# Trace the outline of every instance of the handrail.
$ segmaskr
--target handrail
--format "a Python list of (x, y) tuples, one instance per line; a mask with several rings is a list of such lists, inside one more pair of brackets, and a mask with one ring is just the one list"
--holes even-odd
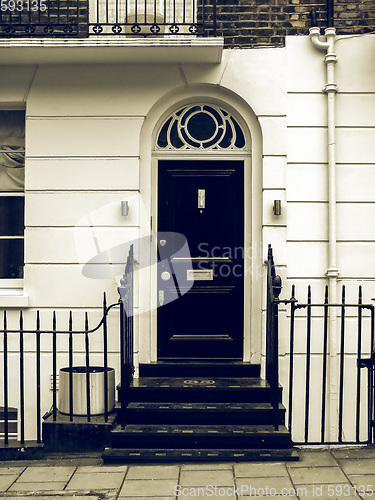
[(133, 309), (134, 305), (134, 248), (131, 244), (125, 268), (125, 272), (121, 280), (118, 288), (118, 292), (120, 296), (120, 340), (121, 362), (121, 388), (120, 392), (121, 414), (121, 418), (124, 419), (125, 412), (129, 401), (129, 392), (131, 383), (133, 379), (134, 369), (134, 354), (133, 356), (134, 346)]
[(266, 325), (266, 380), (270, 386), (273, 417), (273, 423), (275, 430), (278, 430), (279, 422), (279, 377), (278, 344), (278, 315), (279, 297), (282, 287), (282, 282), (280, 276), (276, 274), (272, 246), (268, 245), (267, 268), (267, 312)]
[(24, 314), (22, 310), (19, 312), (18, 329), (8, 328), (9, 321), (7, 310), (3, 310), (1, 327), (3, 354), (3, 382), (2, 380), (4, 411), (4, 443), (7, 447), (9, 440), (9, 375), (8, 342), (11, 334), (19, 334), (19, 359), (20, 435), (21, 446), (25, 444), (25, 406), (29, 398), (25, 398), (26, 383), (25, 356), (25, 334), (34, 334), (35, 338), (36, 404), (36, 426), (37, 442), (42, 443), (41, 422), (42, 418), (41, 359), (41, 334), (52, 334), (52, 408), (43, 415), (44, 420), (52, 415), (53, 421), (57, 421), (57, 378), (58, 374), (57, 355), (57, 340), (59, 334), (68, 334), (69, 345), (68, 352), (69, 392), (69, 403), (68, 408), (70, 421), (74, 420), (75, 411), (73, 399), (73, 372), (76, 367), (74, 363), (74, 345), (73, 336), (78, 335), (85, 335), (84, 349), (85, 359), (84, 366), (80, 367), (86, 375), (86, 408), (87, 422), (91, 421), (93, 402), (90, 393), (91, 381), (90, 383), (91, 373), (99, 367), (91, 365), (90, 354), (90, 335), (102, 328), (103, 360), (104, 381), (103, 385), (104, 401), (104, 420), (108, 421), (110, 409), (108, 401), (109, 387), (108, 374), (112, 369), (108, 367), (108, 331), (107, 318), (111, 310), (118, 305), (120, 309), (121, 343), (127, 348), (121, 350), (121, 362), (122, 374), (125, 359), (126, 375), (123, 379), (129, 387), (133, 374), (133, 284), (134, 252), (132, 245), (127, 260), (124, 274), (121, 280), (119, 289), (120, 297), (118, 302), (107, 306), (105, 292), (103, 297), (102, 316), (95, 328), (89, 328), (89, 320), (87, 310), (85, 313), (84, 330), (73, 330), (73, 314), (70, 310), (68, 321), (68, 329), (57, 330), (57, 316), (54, 310), (52, 316), (52, 329), (42, 330), (39, 310), (36, 311), (36, 321), (34, 329), (24, 329)]
[[(49, 334), (90, 334), (96, 332), (104, 323), (107, 316), (109, 312), (112, 308), (120, 305), (120, 300), (116, 303), (114, 303), (105, 308), (101, 319), (97, 326), (91, 329), (87, 330), (76, 330), (70, 331), (69, 329), (65, 330), (43, 330), (39, 328), (27, 330), (28, 329), (22, 329), (23, 333), (36, 333), (34, 332)], [(19, 333), (21, 329), (0, 329), (0, 333)], [(103, 298), (103, 304), (106, 300), (106, 294), (104, 291)], [(24, 312), (20, 311), (20, 320), (22, 316), (23, 318), (23, 313)], [(3, 311), (4, 316), (6, 317), (6, 308)], [(40, 313), (38, 309), (37, 314)], [(55, 314), (55, 311), (52, 313)]]

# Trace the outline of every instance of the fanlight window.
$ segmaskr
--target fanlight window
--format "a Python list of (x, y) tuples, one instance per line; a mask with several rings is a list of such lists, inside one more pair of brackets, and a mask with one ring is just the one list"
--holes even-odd
[(160, 130), (157, 141), (157, 150), (246, 150), (246, 145), (244, 133), (235, 118), (226, 111), (214, 105), (198, 104), (185, 106), (176, 111), (165, 121)]

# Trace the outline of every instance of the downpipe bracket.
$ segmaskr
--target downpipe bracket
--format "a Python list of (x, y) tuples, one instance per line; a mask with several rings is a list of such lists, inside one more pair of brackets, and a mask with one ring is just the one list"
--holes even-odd
[(339, 272), (338, 268), (334, 267), (331, 267), (326, 270), (325, 275), (329, 278), (337, 278), (339, 276)]
[(331, 63), (335, 64), (336, 62), (337, 64), (337, 56), (336, 54), (332, 52), (328, 52), (325, 56), (324, 60), (326, 64)]
[(323, 92), (328, 93), (337, 93), (338, 91), (338, 87), (337, 85), (333, 83), (329, 83), (323, 88)]

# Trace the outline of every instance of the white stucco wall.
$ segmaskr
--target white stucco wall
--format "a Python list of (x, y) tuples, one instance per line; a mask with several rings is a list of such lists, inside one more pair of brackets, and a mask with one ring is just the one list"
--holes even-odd
[[(299, 38), (289, 37), (286, 44), (287, 82), (288, 159), (286, 187), (287, 204), (286, 255), (287, 275), (283, 297), (288, 298), (292, 282), (296, 287), (296, 297), (301, 302), (306, 302), (308, 285), (312, 285), (312, 303), (323, 303), (324, 289), (328, 282), (325, 273), (328, 267), (328, 209), (327, 98), (322, 90), (326, 82), (325, 53), (314, 49), (308, 37)], [(375, 272), (373, 222), (375, 175), (374, 115), (375, 95), (375, 68), (373, 61), (375, 39), (373, 35), (353, 37), (338, 37), (334, 47), (337, 54), (336, 81), (338, 88), (336, 99), (336, 140), (337, 238), (338, 298), (341, 302), (341, 285), (346, 285), (346, 303), (357, 303), (359, 284), (363, 287), (363, 302), (370, 303), (374, 293)], [(351, 310), (345, 322), (344, 409), (344, 440), (355, 440), (355, 395), (358, 327), (356, 315), (357, 311)], [(320, 440), (321, 388), (322, 384), (323, 308), (313, 310), (312, 329), (312, 365), (311, 378), (312, 402), (310, 408), (310, 439)], [(338, 322), (335, 330), (329, 333), (337, 338), (329, 342), (330, 358), (328, 376), (328, 395), (327, 406), (331, 406), (331, 414), (327, 414), (326, 439), (337, 440), (337, 419), (339, 383), (340, 328), (342, 322)], [(305, 376), (306, 318), (300, 317), (296, 322), (295, 402), (300, 412), (304, 413), (306, 380)], [(366, 372), (362, 370), (363, 399), (362, 404), (361, 439), (365, 439), (366, 390), (365, 386)], [(363, 351), (369, 353), (370, 326), (368, 314), (364, 312)], [(289, 347), (286, 342), (283, 347), (286, 356), (280, 359), (283, 381), (287, 378), (289, 359)], [(285, 317), (282, 325), (282, 339), (288, 340), (289, 318)], [(303, 420), (295, 428), (294, 438), (303, 440)]]
[[(25, 313), (25, 321), (30, 321), (37, 308), (41, 310), (42, 325), (50, 327), (52, 308), (66, 321), (71, 308), (83, 326), (83, 309), (89, 311), (91, 326), (100, 319), (102, 292), (107, 291), (109, 303), (117, 301), (117, 278), (91, 279), (82, 275), (82, 266), (98, 253), (147, 233), (152, 212), (151, 137), (156, 113), (164, 113), (188, 96), (226, 100), (248, 123), (256, 153), (261, 161), (253, 163), (252, 190), (247, 193), (254, 218), (249, 239), (258, 256), (256, 269), (257, 287), (251, 299), (256, 302), (258, 318), (248, 320), (248, 359), (258, 362), (262, 351), (260, 338), (262, 281), (267, 244), (273, 244), (278, 270), (284, 280), (283, 298), (289, 297), (291, 283), (296, 283), (297, 298), (305, 300), (307, 284), (311, 284), (317, 300), (322, 300), (327, 266), (328, 219), (326, 98), (322, 90), (325, 83), (324, 54), (313, 48), (308, 37), (288, 37), (285, 48), (225, 50), (221, 64), (156, 64), (2, 66), (0, 80), (1, 106), (26, 104), (26, 213), (24, 293), (29, 296), (29, 307)], [(353, 285), (360, 281), (369, 300), (373, 295), (375, 233), (374, 228), (375, 157), (374, 124), (375, 98), (374, 35), (340, 39), (337, 43), (337, 180), (338, 265), (340, 282)], [(137, 340), (139, 334), (141, 361), (148, 362), (152, 353), (151, 318), (146, 312), (136, 323)], [(288, 361), (288, 330), (286, 313), (282, 312), (280, 347), (282, 352), (281, 371), (285, 380)], [(118, 322), (116, 312), (110, 319), (110, 363), (118, 368)], [(50, 403), (50, 344), (44, 347), (44, 399), (46, 408)], [(149, 292), (148, 283), (140, 282), (136, 289), (136, 308)], [(282, 201), (282, 216), (275, 217), (271, 210), (275, 199)], [(120, 206), (121, 200), (129, 200), (129, 217), (121, 217)], [(33, 363), (34, 346), (31, 339), (27, 345), (29, 363)], [(61, 347), (60, 366), (68, 363), (65, 344)], [(18, 347), (15, 343), (10, 351), (16, 360)], [(298, 341), (297, 351), (303, 352), (305, 343)], [(100, 341), (93, 340), (97, 352), (101, 350)], [(304, 392), (303, 376), (298, 391)], [(321, 370), (318, 357), (315, 370)]]

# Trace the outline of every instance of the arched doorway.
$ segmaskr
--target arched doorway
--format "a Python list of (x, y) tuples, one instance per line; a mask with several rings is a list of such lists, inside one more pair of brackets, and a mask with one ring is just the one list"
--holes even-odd
[[(168, 264), (157, 273), (157, 347), (158, 359), (242, 359), (244, 355), (246, 246), (245, 241), (245, 162), (250, 152), (250, 142), (236, 117), (222, 106), (211, 103), (191, 102), (172, 112), (160, 126), (156, 138), (155, 155), (157, 163), (157, 210), (158, 250)], [(182, 248), (181, 241), (188, 243)]]

